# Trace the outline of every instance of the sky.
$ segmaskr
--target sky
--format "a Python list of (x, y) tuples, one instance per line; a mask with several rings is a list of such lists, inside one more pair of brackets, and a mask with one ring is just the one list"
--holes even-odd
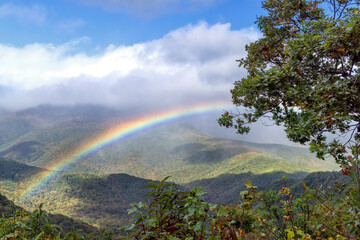
[(223, 101), (231, 101), (229, 92), (233, 82), (246, 75), (245, 71), (238, 68), (235, 60), (245, 56), (244, 46), (260, 37), (255, 25), (256, 17), (262, 14), (260, 0), (78, 0), (24, 0), (10, 1), (2, 0), (0, 4), (0, 73), (0, 106), (4, 108), (19, 109), (44, 104), (77, 104), (82, 103), (105, 104), (118, 107), (128, 107), (165, 108), (180, 104), (188, 104)]
[(43, 104), (70, 105), (79, 104), (100, 104), (123, 109), (139, 109), (145, 111), (156, 111), (175, 107), (215, 102), (231, 102), (230, 90), (234, 82), (246, 76), (246, 71), (238, 67), (236, 60), (246, 56), (245, 45), (258, 39), (261, 35), (255, 24), (256, 18), (264, 14), (260, 0), (27, 0), (12, 1), (0, 0), (0, 87), (0, 109), (18, 110)]

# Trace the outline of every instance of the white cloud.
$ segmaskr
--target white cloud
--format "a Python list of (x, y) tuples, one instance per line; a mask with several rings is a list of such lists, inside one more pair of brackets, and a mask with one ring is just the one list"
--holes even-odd
[(45, 23), (47, 13), (46, 8), (40, 5), (33, 5), (30, 7), (19, 6), (9, 3), (10, 4), (5, 4), (1, 6), (0, 7), (0, 17), (6, 18), (7, 17), (13, 17), (23, 22), (33, 22), (38, 24)]
[(15, 107), (24, 107), (46, 103), (68, 104), (75, 103), (91, 103), (108, 104), (120, 106), (134, 106), (163, 107), (172, 104), (199, 102), (228, 99), (230, 96), (229, 91), (233, 82), (245, 75), (244, 70), (238, 69), (235, 60), (245, 56), (244, 45), (259, 38), (259, 33), (253, 29), (245, 29), (238, 31), (232, 31), (229, 24), (218, 24), (210, 26), (205, 23), (201, 23), (197, 25), (190, 25), (171, 32), (160, 39), (128, 46), (110, 46), (99, 54), (90, 56), (83, 53), (73, 53), (77, 43), (72, 42), (59, 46), (48, 44), (32, 44), (19, 48), (10, 46), (0, 45), (0, 85), (5, 89), (12, 89), (12, 93), (0, 99), (0, 104)]
[(202, 9), (223, 1), (224, 0), (150, 0), (152, 1), (146, 0), (76, 0), (86, 4), (99, 6), (107, 10), (116, 11), (123, 11), (127, 12), (131, 14), (139, 15), (149, 17), (172, 12), (201, 10)]

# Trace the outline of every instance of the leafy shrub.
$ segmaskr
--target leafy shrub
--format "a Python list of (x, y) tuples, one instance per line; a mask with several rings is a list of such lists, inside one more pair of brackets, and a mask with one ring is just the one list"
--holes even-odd
[(149, 204), (139, 203), (133, 205), (128, 214), (134, 214), (135, 220), (134, 224), (127, 227), (126, 230), (131, 231), (129, 237), (136, 239), (210, 239), (211, 235), (210, 230), (210, 224), (214, 214), (215, 205), (204, 202), (200, 197), (203, 193), (200, 188), (194, 188), (193, 190), (185, 192), (179, 191), (175, 184), (164, 182), (169, 178), (167, 177), (158, 184), (151, 182), (145, 187), (153, 189), (146, 197), (153, 199)]
[(238, 205), (217, 206), (201, 201), (202, 190), (198, 188), (184, 192), (177, 189), (176, 185), (169, 183), (165, 183), (166, 178), (158, 184), (151, 182), (147, 187), (153, 190), (146, 197), (151, 201), (147, 204), (143, 203), (134, 204), (128, 212), (135, 217), (135, 223), (125, 228), (129, 233), (127, 239), (211, 239), (291, 239), (360, 239), (359, 203), (354, 192), (355, 187), (348, 183), (338, 184), (330, 190), (310, 189), (304, 184), (305, 191), (303, 195), (297, 196), (291, 193), (290, 187), (286, 186), (286, 176), (282, 179), (283, 185), (279, 190), (272, 190), (259, 192), (249, 181), (246, 185), (248, 190), (242, 192), (242, 202)]

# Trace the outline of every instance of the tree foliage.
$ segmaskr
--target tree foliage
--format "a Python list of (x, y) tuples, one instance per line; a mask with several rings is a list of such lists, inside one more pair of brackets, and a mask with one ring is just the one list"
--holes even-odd
[(304, 184), (304, 195), (295, 195), (291, 188), (287, 184), (287, 177), (282, 177), (280, 189), (265, 191), (260, 191), (248, 181), (246, 185), (247, 189), (241, 192), (242, 198), (238, 205), (216, 206), (203, 201), (199, 198), (202, 191), (198, 188), (187, 191), (179, 191), (174, 184), (162, 182), (159, 184), (149, 183), (148, 187), (153, 190), (146, 197), (151, 200), (149, 204), (139, 203), (134, 205), (129, 211), (135, 218), (134, 223), (125, 229), (131, 232), (123, 239), (170, 239), (174, 240), (183, 239), (193, 240), (198, 239), (262, 239), (266, 240), (293, 239), (321, 239), (332, 240), (357, 239), (360, 235), (360, 224), (358, 208), (351, 203), (351, 194), (347, 193), (352, 189), (347, 183), (335, 185), (330, 192), (319, 189), (311, 189)]
[(310, 143), (310, 151), (316, 152), (319, 158), (323, 159), (328, 155), (333, 156), (338, 164), (343, 168), (343, 174), (353, 176), (360, 201), (360, 172), (359, 168), (360, 138), (360, 27), (359, 0), (265, 0), (262, 7), (267, 11), (267, 15), (258, 18), (257, 23), (264, 37), (246, 46), (247, 57), (239, 60), (239, 66), (244, 67), (248, 73), (247, 77), (234, 83), (234, 87), (231, 91), (233, 103), (246, 109), (244, 112), (233, 113), (225, 112), (218, 121), (220, 125), (228, 127), (235, 127), (238, 133), (247, 133), (250, 129), (248, 124), (255, 122), (264, 117), (272, 119), (277, 125), (283, 125), (289, 139), (302, 144)]
[(311, 149), (317, 153), (322, 159), (326, 153), (331, 153), (336, 155), (336, 151), (326, 141), (325, 133), (342, 134), (351, 133), (347, 136), (349, 141), (358, 140), (360, 136), (360, 77), (359, 73), (360, 61), (360, 20), (359, 9), (360, 1), (356, 0), (268, 0), (263, 2), (263, 7), (269, 14), (258, 18), (257, 23), (264, 37), (246, 46), (247, 57), (239, 60), (239, 66), (244, 67), (248, 73), (247, 77), (234, 83), (234, 87), (231, 91), (233, 103), (246, 108), (246, 113), (232, 113), (226, 112), (219, 120), (220, 125), (228, 127), (235, 127), (239, 133), (246, 133), (250, 130), (247, 124), (257, 121), (260, 117), (269, 117), (279, 125), (283, 124), (289, 140), (301, 143), (311, 142)]
[(210, 229), (210, 222), (214, 213), (215, 205), (210, 204), (200, 199), (203, 192), (200, 188), (195, 188), (189, 191), (180, 191), (175, 184), (164, 182), (169, 178), (167, 177), (159, 183), (150, 182), (146, 187), (152, 190), (146, 197), (152, 200), (148, 205), (141, 202), (133, 205), (132, 209), (129, 209), (129, 214), (133, 214), (136, 219), (134, 223), (126, 229), (132, 231), (130, 237), (134, 239), (212, 239)]
[[(233, 104), (243, 109), (235, 113), (225, 112), (218, 121), (221, 126), (234, 127), (240, 135), (249, 132), (249, 125), (261, 118), (270, 118), (275, 124), (284, 126), (288, 139), (303, 144), (308, 144), (321, 160), (330, 154), (341, 167), (344, 175), (351, 176), (353, 181), (337, 196), (317, 196), (316, 191), (307, 196), (313, 201), (318, 199), (319, 205), (311, 205), (311, 212), (316, 218), (305, 219), (306, 226), (302, 228), (303, 233), (317, 231), (323, 227), (323, 231), (338, 232), (341, 237), (352, 239), (359, 236), (359, 222), (358, 218), (360, 211), (360, 104), (360, 29), (359, 0), (264, 0), (263, 6), (268, 15), (259, 17), (257, 21), (258, 26), (263, 35), (260, 39), (246, 46), (247, 57), (238, 60), (240, 67), (244, 67), (248, 73), (246, 77), (236, 83), (231, 91)], [(289, 240), (296, 235), (295, 227), (287, 231)], [(269, 206), (268, 211), (276, 208), (275, 202)], [(268, 200), (274, 197), (269, 191), (266, 195)], [(291, 219), (293, 215), (289, 214), (287, 218)], [(323, 224), (317, 224), (320, 218)], [(279, 234), (284, 232), (280, 229)]]

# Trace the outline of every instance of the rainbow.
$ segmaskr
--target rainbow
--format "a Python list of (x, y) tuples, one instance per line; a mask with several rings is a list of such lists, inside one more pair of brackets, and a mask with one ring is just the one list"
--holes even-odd
[(62, 172), (71, 165), (75, 164), (89, 156), (111, 144), (117, 143), (125, 138), (147, 129), (158, 126), (162, 124), (190, 116), (199, 115), (226, 109), (231, 107), (231, 105), (223, 103), (216, 103), (214, 104), (204, 104), (196, 106), (176, 109), (167, 111), (157, 114), (143, 117), (125, 122), (120, 124), (89, 140), (78, 147), (58, 160), (53, 162), (48, 168), (49, 170), (43, 171), (36, 176), (35, 177), (33, 183), (25, 189), (21, 195), (21, 198), (25, 199), (35, 195), (38, 191), (42, 189), (58, 176)]

